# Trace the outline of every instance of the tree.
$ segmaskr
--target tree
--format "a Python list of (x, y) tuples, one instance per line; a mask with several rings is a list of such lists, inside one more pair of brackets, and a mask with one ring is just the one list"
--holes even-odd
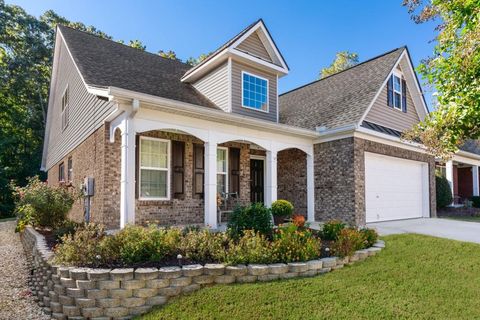
[(191, 57), (186, 60), (186, 63), (192, 66), (192, 67), (195, 66), (207, 58), (211, 53), (207, 53), (209, 54), (200, 54), (198, 58)]
[(48, 91), (53, 57), (53, 50), (56, 25), (59, 23), (107, 38), (111, 37), (93, 27), (77, 22), (71, 22), (52, 11), (47, 11), (39, 18), (30, 15), (18, 6), (5, 4), (4, 0), (0, 0), (0, 172), (0, 216), (5, 216), (11, 214), (13, 207), (12, 191), (9, 185), (11, 180), (15, 180), (18, 185), (25, 185), (27, 178), (39, 174), (44, 178), (44, 174), (39, 172), (47, 110)]
[(164, 58), (175, 60), (180, 60), (177, 56), (175, 52), (171, 50), (166, 51), (162, 50), (159, 50), (158, 55)]
[(429, 85), (435, 88), (436, 103), (435, 110), (428, 115), (425, 120), (403, 135), (405, 139), (421, 141), (430, 153), (448, 160), (454, 152), (458, 151), (458, 147), (468, 139), (480, 139), (480, 0), (452, 0), (448, 1), (436, 0), (404, 0), (403, 5), (407, 7), (415, 23), (422, 23), (428, 21), (440, 20), (437, 29), (436, 44), (432, 56), (422, 62), (418, 69), (420, 73)]
[[(128, 44), (130, 47), (144, 51), (146, 50), (146, 45), (142, 45), (144, 44), (139, 40), (130, 40)], [(118, 43), (124, 44), (126, 43), (122, 40), (119, 40)]]
[(341, 71), (354, 66), (359, 63), (358, 54), (356, 53), (352, 53), (348, 51), (337, 52), (335, 59), (329, 67), (322, 69), (319, 75), (320, 79), (337, 73)]

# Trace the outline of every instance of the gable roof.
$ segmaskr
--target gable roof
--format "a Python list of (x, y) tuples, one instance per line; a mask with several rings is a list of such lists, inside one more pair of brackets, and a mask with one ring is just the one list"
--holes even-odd
[(406, 48), (400, 47), (335, 74), (313, 82), (285, 93), (279, 96), (280, 117), (279, 122), (314, 130), (319, 127), (324, 127), (328, 129), (337, 128), (359, 123), (400, 57)]
[(165, 58), (109, 40), (65, 26), (59, 25), (58, 28), (86, 85), (100, 88), (115, 87), (188, 103), (210, 108), (217, 108), (214, 104), (200, 93), (192, 85), (179, 81), (183, 75), (191, 66), (180, 61)]
[[(285, 74), (287, 74), (289, 70), (288, 66), (265, 24), (262, 19), (258, 19), (232, 38), (230, 39), (210, 54), (198, 64), (185, 72), (182, 78), (182, 81), (189, 81), (193, 74), (198, 72), (206, 66), (219, 59), (225, 58), (226, 53), (233, 55), (243, 55), (243, 57), (248, 57), (253, 60), (258, 59), (257, 61), (265, 62), (279, 71)], [(238, 45), (253, 33), (261, 30), (261, 36), (266, 44), (265, 47), (274, 61), (278, 61), (278, 63), (266, 60), (255, 55), (248, 54), (241, 50), (237, 49)]]

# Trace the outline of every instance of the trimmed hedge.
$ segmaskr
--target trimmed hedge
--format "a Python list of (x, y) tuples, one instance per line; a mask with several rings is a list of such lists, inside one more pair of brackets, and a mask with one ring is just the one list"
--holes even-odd
[(451, 187), (447, 179), (444, 177), (440, 175), (436, 175), (436, 196), (437, 208), (443, 208), (451, 204), (453, 200)]

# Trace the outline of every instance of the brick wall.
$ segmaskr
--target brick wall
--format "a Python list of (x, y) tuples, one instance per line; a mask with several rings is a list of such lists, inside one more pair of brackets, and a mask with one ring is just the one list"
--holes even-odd
[(294, 206), (295, 213), (307, 216), (307, 172), (306, 154), (302, 151), (298, 149), (289, 149), (278, 152), (277, 157), (277, 186), (278, 184), (277, 195), (278, 199), (284, 199), (290, 201)]
[(348, 138), (314, 145), (315, 177), (315, 219), (321, 221), (333, 219), (340, 219), (352, 225), (365, 225), (365, 164), (364, 152), (371, 152), (411, 160), (427, 162), (429, 166), (430, 194), (430, 213), (432, 217), (436, 217), (435, 182), (435, 164), (434, 157), (424, 154), (358, 138)]

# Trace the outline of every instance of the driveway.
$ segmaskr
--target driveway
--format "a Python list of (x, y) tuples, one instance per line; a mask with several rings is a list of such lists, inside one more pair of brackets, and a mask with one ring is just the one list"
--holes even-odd
[(458, 221), (449, 219), (429, 218), (423, 218), (419, 219), (412, 219), (372, 223), (367, 224), (368, 227), (375, 228), (381, 236), (386, 235), (406, 233), (413, 233), (427, 235), (444, 238), (469, 242), (480, 243), (480, 223), (474, 222)]

